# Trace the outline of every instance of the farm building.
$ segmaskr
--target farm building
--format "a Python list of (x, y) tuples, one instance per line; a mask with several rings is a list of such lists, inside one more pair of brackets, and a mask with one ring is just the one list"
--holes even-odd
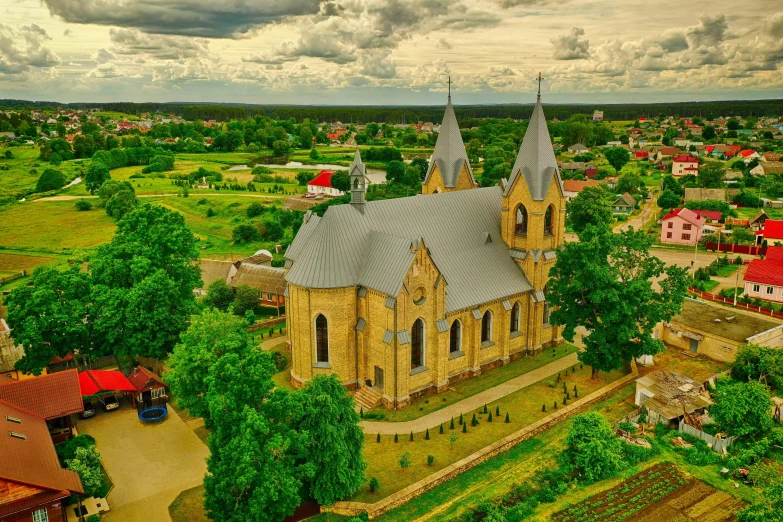
[(748, 343), (771, 347), (783, 347), (783, 323), (757, 314), (731, 309), (711, 303), (686, 298), (683, 304), (681, 313), (675, 316), (668, 322), (659, 323), (656, 328), (657, 337), (666, 344), (687, 351), (692, 354), (699, 354), (716, 360), (729, 362), (735, 359), (738, 348), (742, 345)]
[(651, 423), (663, 422), (677, 424), (680, 418), (686, 415), (702, 415), (712, 402), (703, 385), (684, 375), (666, 370), (658, 370), (636, 380), (635, 405), (644, 407), (647, 411), (648, 418)]
[(307, 190), (310, 193), (331, 196), (340, 196), (344, 194), (343, 192), (335, 188), (331, 184), (331, 179), (334, 173), (333, 171), (322, 170), (315, 178), (308, 183)]
[(200, 262), (201, 275), (203, 283), (202, 288), (197, 290), (197, 295), (205, 295), (208, 288), (214, 281), (222, 280), (228, 284), (237, 270), (233, 262), (228, 260), (218, 260), (202, 259)]
[(231, 281), (230, 285), (235, 288), (240, 285), (247, 285), (254, 289), (258, 290), (260, 303), (264, 306), (270, 306), (279, 307), (285, 305), (285, 299), (284, 295), (286, 287), (285, 276), (285, 270), (280, 268), (241, 262), (236, 273)]

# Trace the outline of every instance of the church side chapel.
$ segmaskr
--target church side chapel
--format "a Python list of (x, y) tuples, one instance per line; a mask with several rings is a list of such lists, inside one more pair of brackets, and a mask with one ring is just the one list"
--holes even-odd
[(307, 212), (300, 230), (287, 251), (287, 324), (292, 359), (291, 382), (298, 387), (320, 374), (336, 374), (346, 387), (357, 390), (392, 409), (405, 408), (415, 397), (446, 390), (451, 383), (480, 374), (563, 341), (557, 327), (550, 325), (546, 297), (548, 273), (564, 240), (566, 201), (539, 94), (537, 102), (509, 179), (496, 186), (480, 188), (473, 176), (449, 94), (443, 122), (420, 196), (366, 202), (365, 168), (358, 149), (350, 169), (351, 204), (329, 207), (323, 217)]

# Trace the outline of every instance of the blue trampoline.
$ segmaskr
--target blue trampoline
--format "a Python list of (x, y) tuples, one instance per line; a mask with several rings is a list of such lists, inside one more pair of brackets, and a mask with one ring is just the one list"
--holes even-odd
[(167, 407), (165, 404), (161, 406), (156, 406), (152, 407), (139, 411), (138, 416), (141, 421), (148, 422), (152, 422), (159, 421), (165, 418), (168, 413)]

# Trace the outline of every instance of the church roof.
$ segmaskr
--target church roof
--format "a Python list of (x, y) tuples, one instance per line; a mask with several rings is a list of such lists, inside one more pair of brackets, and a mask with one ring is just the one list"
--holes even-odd
[(449, 96), (442, 124), (439, 130), (438, 138), (431, 158), (425, 183), (429, 180), (434, 166), (437, 165), (443, 179), (445, 186), (450, 188), (455, 187), (464, 163), (466, 164), (472, 182), (476, 183), (470, 166), (458, 124), (451, 101), (451, 97)]
[(311, 288), (338, 288), (362, 285), (395, 298), (398, 294), (415, 256), (413, 251), (421, 240), (447, 284), (446, 313), (532, 290), (532, 286), (521, 269), (511, 257), (501, 235), (501, 188), (496, 186), (462, 191), (367, 202), (361, 211), (353, 205), (330, 206), (320, 220), (310, 217), (300, 230), (285, 256), (293, 262), (286, 279), (291, 284)]
[(509, 182), (506, 184), (505, 193), (508, 194), (518, 177), (523, 176), (533, 199), (539, 201), (544, 199), (554, 176), (562, 190), (562, 182), (558, 171), (556, 158), (554, 153), (543, 110), (539, 98), (535, 106), (532, 116), (510, 176)]
[[(349, 168), (349, 176), (355, 176), (353, 175), (362, 176), (366, 175), (366, 168), (364, 164), (361, 160), (360, 152), (358, 148), (355, 153), (355, 157), (353, 162)], [(358, 171), (355, 175), (353, 172), (358, 169)]]

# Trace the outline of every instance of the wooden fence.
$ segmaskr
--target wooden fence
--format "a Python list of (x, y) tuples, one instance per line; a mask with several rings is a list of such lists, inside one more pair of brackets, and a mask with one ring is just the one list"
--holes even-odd
[(718, 243), (714, 242), (707, 242), (706, 248), (714, 252), (719, 250), (720, 252), (730, 254), (766, 255), (767, 248), (765, 247), (741, 245), (721, 243), (718, 249)]
[(688, 291), (693, 294), (706, 300), (714, 301), (726, 304), (730, 306), (735, 306), (739, 308), (744, 308), (750, 311), (777, 318), (783, 319), (783, 314), (775, 311), (771, 309), (760, 306), (743, 303), (738, 300), (736, 305), (734, 305), (734, 300), (729, 298), (725, 298), (700, 291), (689, 286)]
[(732, 444), (736, 437), (730, 437), (722, 439), (717, 438), (709, 434), (695, 428), (685, 423), (685, 421), (681, 419), (679, 423), (679, 431), (700, 439), (709, 445), (715, 452), (722, 453), (728, 446)]

